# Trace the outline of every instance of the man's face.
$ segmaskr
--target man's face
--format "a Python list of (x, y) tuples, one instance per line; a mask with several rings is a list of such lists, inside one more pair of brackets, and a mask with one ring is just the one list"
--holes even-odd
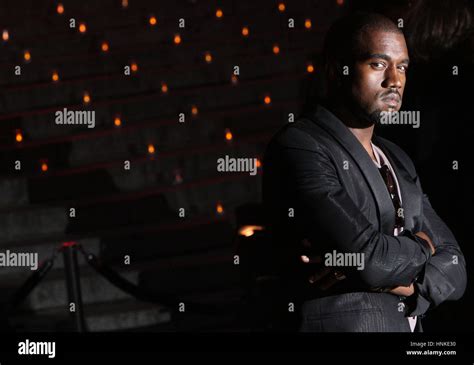
[(357, 113), (370, 121), (375, 123), (379, 121), (381, 112), (391, 112), (398, 111), (401, 106), (409, 60), (404, 36), (399, 33), (376, 30), (363, 33), (360, 38), (361, 51), (355, 61), (354, 70), (351, 86), (351, 98)]

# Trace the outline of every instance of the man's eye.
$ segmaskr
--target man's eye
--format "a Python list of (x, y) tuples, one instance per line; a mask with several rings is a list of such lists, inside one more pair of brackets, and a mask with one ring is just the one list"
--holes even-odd
[(400, 65), (399, 68), (401, 71), (406, 72), (408, 69), (408, 67), (403, 65)]
[(383, 63), (379, 62), (374, 62), (371, 64), (374, 68), (379, 69), (380, 69), (384, 68), (385, 65)]

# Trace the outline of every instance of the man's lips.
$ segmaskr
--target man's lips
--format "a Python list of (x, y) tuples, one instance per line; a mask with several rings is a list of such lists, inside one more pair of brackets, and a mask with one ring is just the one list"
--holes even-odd
[(382, 101), (390, 106), (397, 107), (400, 102), (400, 97), (397, 95), (393, 94), (393, 95), (386, 96), (381, 98)]

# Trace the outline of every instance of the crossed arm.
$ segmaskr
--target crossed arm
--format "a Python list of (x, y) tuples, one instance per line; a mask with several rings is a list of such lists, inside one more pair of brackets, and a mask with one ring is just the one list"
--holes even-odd
[[(314, 229), (314, 222), (318, 222), (318, 227), (322, 227), (335, 244), (334, 248), (341, 252), (365, 253), (365, 268), (360, 274), (362, 280), (366, 283), (368, 288), (387, 288), (395, 294), (409, 296), (416, 290), (425, 302), (437, 305), (445, 300), (456, 300), (462, 296), (466, 285), (466, 274), (464, 257), (452, 233), (433, 210), (427, 197), (423, 196), (423, 222), (421, 231), (414, 234), (407, 232), (398, 236), (389, 235), (379, 232), (367, 219), (356, 205), (340, 182), (337, 172), (324, 147), (316, 145), (312, 139), (303, 132), (298, 131), (298, 147), (289, 147), (281, 150), (281, 160), (288, 172), (290, 179), (294, 184), (297, 208), (306, 213), (301, 220), (300, 230), (308, 237), (318, 236)], [(417, 180), (420, 194), (423, 193)], [(310, 261), (307, 256), (303, 261)], [(419, 311), (426, 311), (426, 306)]]

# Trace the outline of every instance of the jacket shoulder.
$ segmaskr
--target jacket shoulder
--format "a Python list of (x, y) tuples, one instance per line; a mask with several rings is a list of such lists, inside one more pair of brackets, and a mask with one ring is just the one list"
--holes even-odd
[(318, 150), (327, 145), (326, 138), (326, 132), (317, 125), (313, 120), (306, 118), (298, 118), (294, 123), (289, 123), (278, 130), (276, 134), (272, 138), (270, 142), (270, 146), (278, 146), (282, 148), (292, 148), (303, 149)]

